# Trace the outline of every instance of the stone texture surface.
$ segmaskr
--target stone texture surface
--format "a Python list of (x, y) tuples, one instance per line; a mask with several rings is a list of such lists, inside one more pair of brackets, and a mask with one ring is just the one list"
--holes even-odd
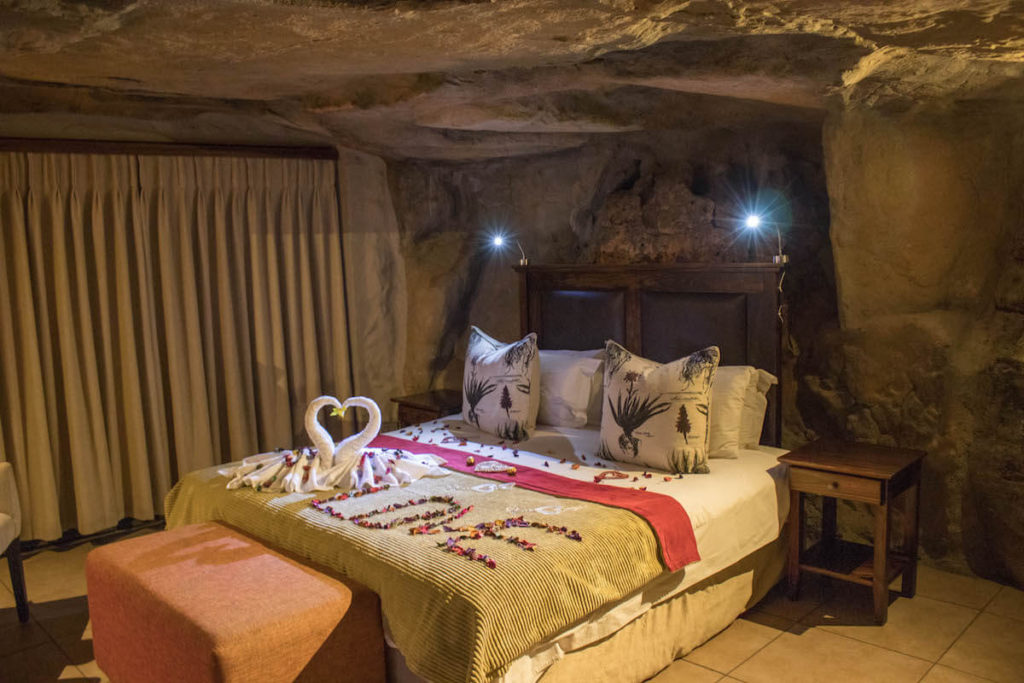
[[(466, 325), (472, 320), (509, 339), (518, 333), (512, 253), (497, 261), (480, 249), (489, 228), (514, 232), (535, 262), (766, 260), (777, 248), (773, 240), (750, 244), (739, 223), (748, 205), (771, 206), (792, 261), (785, 287), (787, 306), (785, 441), (792, 445), (823, 434), (927, 449), (921, 547), (932, 563), (1022, 582), (1021, 517), (1012, 500), (1022, 494), (1022, 342), (1020, 198), (1017, 192), (1023, 169), (1014, 161), (1024, 130), (1007, 111), (950, 108), (913, 112), (838, 107), (828, 114), (821, 146), (816, 123), (787, 126), (747, 122), (741, 131), (706, 130), (663, 135), (653, 132), (618, 136), (620, 142), (542, 157), (462, 165), (395, 162), (390, 167), (408, 268), (425, 273), (409, 280), (419, 302), (428, 344), (409, 344), (410, 383), (458, 386)], [(846, 505), (843, 532), (852, 538), (870, 539), (871, 519), (860, 506)]]
[(235, 142), (341, 143), (389, 157), (475, 159), (541, 153), (577, 147), (611, 132), (662, 127), (666, 121), (714, 116), (721, 97), (771, 103), (792, 108), (823, 109), (830, 97), (896, 110), (952, 98), (1019, 103), (1024, 94), (1024, 13), (1014, 0), (849, 3), (836, 0), (586, 0), (572, 3), (538, 0), (408, 2), (404, 0), (213, 0), (201, 3), (41, 0), (0, 3), (0, 130), (4, 135)]
[[(1016, 0), (934, 0), (922, 2), (811, 0), (496, 0), (331, 0), (218, 0), (174, 3), (124, 0), (0, 2), (0, 136), (337, 146), (356, 384), (388, 408), (388, 396), (432, 386), (459, 386), (466, 329), (471, 321), (506, 339), (519, 333), (513, 253), (493, 254), (482, 247), (487, 234), (501, 229), (520, 239), (533, 262), (764, 260), (779, 248), (770, 235), (752, 241), (738, 225), (751, 209), (771, 217), (792, 260), (786, 277), (785, 442), (830, 435), (927, 448), (921, 542), (929, 561), (1024, 585), (1024, 450), (1024, 124), (1024, 10)], [(845, 535), (867, 536), (868, 524), (857, 506), (843, 506)]]
[[(353, 384), (357, 391), (374, 399), (381, 408), (385, 420), (396, 419), (396, 408), (389, 398), (403, 394), (404, 359), (407, 342), (407, 321), (406, 310), (408, 298), (406, 260), (402, 257), (398, 221), (389, 191), (387, 165), (377, 156), (341, 149), (338, 167), (341, 220), (346, 227), (343, 245), (346, 283), (334, 283), (337, 296), (346, 296), (350, 322), (348, 333), (353, 363)], [(358, 414), (355, 419), (365, 419), (365, 414)]]
[(980, 574), (1022, 582), (1024, 570), (1020, 549), (1024, 515), (1009, 500), (1022, 494), (1022, 434), (1021, 353), (1024, 318), (1011, 304), (1019, 294), (1022, 199), (1017, 189), (1024, 178), (1020, 155), (1024, 129), (1018, 113), (997, 107), (982, 109), (951, 105), (941, 110), (894, 113), (848, 109), (830, 117), (824, 136), (841, 329), (822, 346), (830, 348), (821, 366), (807, 371), (808, 390), (829, 407), (823, 412), (804, 410), (805, 424), (814, 431), (929, 449), (924, 474), (925, 494), (921, 516), (924, 549), (932, 558), (955, 564), (963, 558)]
[(725, 230), (715, 230), (714, 219), (715, 202), (707, 198), (695, 195), (690, 189), (691, 179), (684, 176), (663, 174), (642, 184), (639, 180), (630, 188), (617, 191), (608, 197), (596, 218), (596, 262), (666, 262), (706, 260), (708, 254), (722, 253), (732, 241)]

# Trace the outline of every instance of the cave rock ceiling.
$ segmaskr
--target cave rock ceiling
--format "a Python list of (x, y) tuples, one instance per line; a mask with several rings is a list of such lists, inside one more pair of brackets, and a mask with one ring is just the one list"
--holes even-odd
[(1024, 101), (1024, 4), (1010, 0), (893, 2), (695, 0), (655, 2), (640, 0), (458, 0), (122, 1), (0, 0), (0, 135), (81, 138), (350, 145), (392, 158), (479, 159), (576, 148), (594, 137), (648, 130), (735, 125), (754, 119), (820, 120), (831, 103), (903, 110), (952, 102), (1019, 103)]

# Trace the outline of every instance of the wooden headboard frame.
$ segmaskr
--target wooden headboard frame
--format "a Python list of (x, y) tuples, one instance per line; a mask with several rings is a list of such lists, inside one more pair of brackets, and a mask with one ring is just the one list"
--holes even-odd
[[(605, 339), (613, 339), (642, 356), (665, 363), (709, 345), (720, 346), (723, 365), (751, 365), (781, 377), (782, 324), (779, 315), (779, 265), (744, 262), (740, 264), (680, 264), (519, 266), (522, 333), (537, 332), (541, 349), (590, 349), (603, 347)], [(781, 436), (780, 385), (772, 388), (761, 442), (778, 446)]]

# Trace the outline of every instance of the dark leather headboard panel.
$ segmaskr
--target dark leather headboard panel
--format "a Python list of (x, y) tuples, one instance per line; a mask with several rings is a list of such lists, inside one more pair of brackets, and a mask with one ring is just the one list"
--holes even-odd
[(747, 303), (745, 294), (640, 292), (641, 313), (640, 317), (642, 348), (637, 351), (643, 356), (663, 363), (671, 361), (711, 345), (717, 345), (722, 353), (721, 365), (746, 365), (747, 343)]
[[(766, 370), (781, 378), (781, 328), (778, 291), (779, 267), (772, 264), (647, 264), (643, 265), (522, 266), (515, 268), (520, 274), (521, 325), (523, 334), (537, 332), (541, 348), (587, 349), (601, 347), (606, 339), (615, 339), (642, 356), (665, 363), (712, 344), (720, 347), (724, 365), (752, 365)], [(781, 436), (780, 386), (770, 390), (768, 411), (762, 442), (777, 445)]]
[[(540, 308), (540, 329), (545, 331), (543, 348), (581, 350), (603, 348), (606, 340), (610, 338), (623, 342), (625, 338), (625, 290), (598, 291), (544, 290), (538, 293)], [(605, 324), (597, 327), (591, 323), (596, 319), (604, 320)]]

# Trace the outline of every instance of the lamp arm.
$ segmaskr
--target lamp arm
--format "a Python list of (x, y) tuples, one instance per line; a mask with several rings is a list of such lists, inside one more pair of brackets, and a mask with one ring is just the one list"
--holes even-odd
[(516, 239), (516, 244), (519, 249), (521, 254), (520, 265), (524, 266), (528, 265), (528, 260), (524, 251), (518, 239)]
[(776, 230), (778, 249), (778, 254), (773, 257), (773, 262), (778, 264), (785, 265), (789, 262), (788, 256), (783, 253), (783, 250), (781, 238), (781, 232), (776, 224), (775, 230)]

